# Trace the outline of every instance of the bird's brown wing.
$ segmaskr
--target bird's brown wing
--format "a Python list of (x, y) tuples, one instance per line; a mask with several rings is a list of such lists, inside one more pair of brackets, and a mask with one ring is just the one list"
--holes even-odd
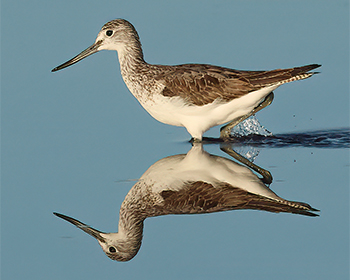
[(239, 188), (230, 185), (226, 183), (214, 187), (213, 185), (202, 181), (198, 181), (196, 182), (190, 182), (186, 183), (186, 186), (179, 191), (167, 190), (162, 191), (161, 194), (164, 200), (164, 204), (162, 206), (167, 214), (191, 214), (208, 213), (231, 210), (248, 209), (252, 209), (273, 212), (286, 212), (310, 216), (317, 216), (317, 214), (309, 211), (318, 211), (306, 203), (283, 200), (282, 198), (278, 201), (259, 195), (251, 193)]
[(155, 78), (162, 81), (165, 86), (161, 94), (168, 97), (174, 97), (178, 96), (184, 99), (190, 105), (195, 105), (199, 106), (209, 104), (215, 101), (227, 102), (245, 95), (251, 92), (267, 86), (289, 82), (295, 80), (307, 78), (313, 74), (307, 72), (320, 66), (316, 64), (286, 69), (279, 69), (268, 71), (240, 71), (216, 66), (199, 64), (187, 64), (175, 66), (163, 66), (162, 74), (155, 75)]

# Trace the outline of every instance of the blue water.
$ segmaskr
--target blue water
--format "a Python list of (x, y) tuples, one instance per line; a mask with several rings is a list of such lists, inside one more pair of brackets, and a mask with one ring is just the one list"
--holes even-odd
[[(349, 5), (348, 1), (293, 1), (103, 1), (35, 1), (2, 1), (1, 21), (1, 279), (270, 279), (349, 279)], [(248, 134), (226, 143), (218, 142), (219, 128), (214, 128), (204, 134), (208, 139), (202, 148), (211, 155), (238, 162), (221, 149), (232, 148), (272, 175), (270, 189), (284, 199), (306, 203), (319, 210), (318, 217), (253, 210), (237, 210), (197, 215), (167, 215), (145, 219), (143, 241), (138, 254), (128, 262), (123, 263), (110, 260), (92, 237), (51, 213), (63, 213), (105, 232), (117, 231), (120, 207), (127, 193), (151, 165), (167, 157), (187, 154), (191, 149), (190, 137), (185, 129), (160, 124), (146, 113), (128, 91), (120, 75), (116, 54), (108, 51), (96, 54), (73, 66), (57, 73), (49, 72), (52, 68), (69, 59), (93, 43), (100, 28), (105, 22), (118, 17), (130, 20), (139, 32), (143, 44), (146, 62), (162, 64), (207, 63), (238, 69), (253, 70), (284, 68), (315, 63), (321, 63), (320, 74), (305, 80), (284, 85), (276, 90), (274, 102), (256, 115), (258, 120), (271, 134), (259, 129), (260, 136)]]

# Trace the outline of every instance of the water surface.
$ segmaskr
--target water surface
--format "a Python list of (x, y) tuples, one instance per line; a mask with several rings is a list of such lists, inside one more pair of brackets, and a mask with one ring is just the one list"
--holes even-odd
[[(1, 279), (283, 279), (349, 279), (349, 2), (338, 0), (329, 5), (328, 1), (150, 1), (73, 1), (2, 2), (1, 57), (1, 158), (2, 162), (1, 197)], [(118, 17), (125, 18), (134, 24), (139, 32), (147, 62), (164, 64), (205, 63), (246, 70), (285, 68), (313, 63), (321, 63), (320, 73), (309, 79), (281, 86), (275, 92), (274, 103), (257, 114), (258, 119), (274, 135), (267, 137), (244, 137), (228, 146), (251, 159), (257, 165), (270, 172), (273, 178), (270, 189), (283, 199), (307, 203), (319, 210), (318, 217), (253, 210), (237, 210), (197, 215), (165, 215), (145, 219), (142, 246), (136, 256), (127, 262), (112, 261), (104, 254), (96, 241), (82, 231), (51, 213), (58, 212), (71, 216), (102, 231), (111, 232), (118, 230), (119, 210), (127, 194), (149, 167), (164, 158), (187, 154), (192, 148), (186, 129), (163, 125), (152, 119), (129, 93), (121, 78), (115, 52), (101, 52), (55, 75), (49, 71), (90, 45), (105, 22)], [(204, 150), (215, 157), (236, 161), (221, 149), (223, 144), (216, 141), (203, 145)], [(213, 128), (204, 135), (213, 138), (219, 136), (219, 128)]]

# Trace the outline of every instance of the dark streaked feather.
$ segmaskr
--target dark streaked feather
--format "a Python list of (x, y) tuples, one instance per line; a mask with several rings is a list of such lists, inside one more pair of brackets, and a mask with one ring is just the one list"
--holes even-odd
[(165, 190), (161, 192), (164, 202), (162, 208), (166, 209), (167, 214), (191, 214), (208, 213), (231, 210), (248, 209), (252, 209), (273, 212), (285, 212), (310, 216), (319, 216), (316, 214), (309, 211), (318, 211), (306, 203), (283, 200), (282, 198), (278, 201), (259, 195), (251, 193), (239, 188), (230, 185), (226, 183), (215, 187), (208, 183), (199, 181), (197, 182), (189, 182), (184, 188), (179, 191)]
[(310, 70), (320, 67), (320, 65), (316, 64), (286, 69), (279, 69), (268, 71), (240, 71), (211, 65), (197, 64), (185, 64), (176, 66), (166, 66), (156, 65), (162, 70), (160, 74), (155, 75), (155, 79), (163, 82), (166, 85), (161, 94), (168, 97), (172, 97), (179, 96), (186, 100), (189, 105), (197, 105), (199, 106), (211, 103), (217, 100), (223, 102), (227, 102), (245, 95), (249, 93), (271, 85), (307, 78), (314, 73), (304, 76)]

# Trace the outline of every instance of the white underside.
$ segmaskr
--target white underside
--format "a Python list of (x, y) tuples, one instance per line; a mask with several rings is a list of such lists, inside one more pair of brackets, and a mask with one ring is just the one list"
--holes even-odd
[(204, 132), (214, 126), (223, 124), (250, 113), (254, 108), (260, 104), (267, 95), (278, 87), (278, 85), (274, 85), (250, 93), (242, 97), (233, 100), (227, 103), (217, 102), (216, 101), (210, 104), (201, 106), (185, 105), (184, 101), (179, 97), (165, 97), (160, 94), (156, 94), (152, 96), (153, 98), (140, 103), (151, 115), (153, 117), (159, 121), (171, 125), (185, 127), (192, 137), (201, 140)]
[(165, 190), (179, 191), (184, 187), (186, 182), (195, 182), (200, 181), (209, 183), (215, 187), (227, 183), (232, 186), (240, 188), (252, 193), (267, 197), (276, 200), (281, 200), (278, 196), (261, 182), (261, 181), (250, 169), (235, 162), (221, 157), (211, 155), (207, 153), (202, 149), (202, 145), (198, 144), (193, 146), (191, 150), (185, 155), (177, 155), (168, 157), (160, 160), (151, 166), (142, 176), (139, 181), (150, 188), (146, 191), (158, 194)]

